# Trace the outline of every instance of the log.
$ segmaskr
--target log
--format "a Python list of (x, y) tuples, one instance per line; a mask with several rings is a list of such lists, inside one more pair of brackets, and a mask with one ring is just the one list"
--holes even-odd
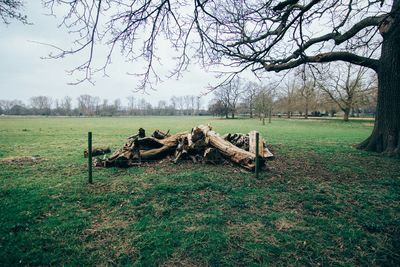
[(152, 135), (152, 137), (156, 138), (157, 139), (163, 139), (170, 136), (169, 133), (170, 130), (169, 130), (165, 133), (159, 130), (155, 130)]
[(123, 148), (114, 152), (110, 157), (103, 159), (96, 159), (93, 165), (95, 166), (114, 167), (118, 167), (125, 168), (139, 164), (143, 160), (150, 160), (159, 159), (164, 157), (173, 153), (178, 145), (179, 139), (185, 136), (187, 136), (188, 132), (182, 132), (169, 136), (164, 139), (160, 140), (153, 137), (147, 137), (139, 138), (139, 136), (135, 137), (135, 139), (131, 139), (125, 144)]
[(217, 165), (215, 164), (221, 164), (223, 160), (221, 155), (219, 151), (215, 148), (211, 148), (211, 147), (205, 150), (203, 158), (205, 163)]
[(139, 128), (138, 131), (139, 132), (135, 135), (131, 135), (133, 136), (128, 137), (128, 139), (143, 138), (145, 137), (145, 129), (141, 128)]
[(174, 161), (172, 162), (177, 163), (179, 160), (184, 159), (188, 157), (189, 144), (189, 140), (188, 136), (184, 136), (180, 138), (178, 142), (178, 146), (176, 148)]
[(202, 129), (205, 135), (208, 140), (208, 143), (218, 150), (223, 156), (232, 161), (249, 170), (254, 170), (255, 166), (255, 154), (249, 152), (237, 147), (231, 143), (225, 140), (215, 132), (211, 130), (212, 129), (208, 126), (201, 125), (197, 127)]
[[(97, 148), (92, 148), (92, 156), (96, 156), (103, 155), (109, 153), (111, 153), (111, 149), (108, 147), (95, 147)], [(88, 156), (88, 149), (85, 149), (84, 152), (84, 158), (87, 158)]]
[(230, 134), (224, 135), (223, 139), (228, 141), (234, 145), (247, 151), (249, 151), (249, 137), (248, 133), (247, 135), (239, 133), (232, 134), (228, 133)]

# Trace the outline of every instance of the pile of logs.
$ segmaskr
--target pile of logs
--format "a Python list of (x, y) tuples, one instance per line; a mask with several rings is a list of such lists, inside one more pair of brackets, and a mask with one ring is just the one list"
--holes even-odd
[[(200, 125), (191, 130), (174, 134), (165, 133), (158, 130), (153, 133), (151, 137), (146, 137), (144, 129), (140, 128), (138, 134), (128, 137), (128, 142), (120, 149), (114, 152), (110, 157), (102, 159), (98, 158), (94, 160), (94, 166), (101, 167), (121, 167), (125, 168), (141, 164), (143, 162), (162, 159), (166, 157), (172, 157), (171, 160), (176, 163), (182, 160), (190, 160), (196, 163), (203, 163), (220, 164), (227, 160), (239, 165), (249, 170), (255, 170), (255, 164), (256, 152), (255, 130), (247, 134), (229, 134), (222, 137), (212, 130), (210, 126)], [(267, 148), (264, 140), (260, 135), (259, 142), (259, 154), (260, 166), (265, 165), (266, 160), (273, 157), (272, 153)]]

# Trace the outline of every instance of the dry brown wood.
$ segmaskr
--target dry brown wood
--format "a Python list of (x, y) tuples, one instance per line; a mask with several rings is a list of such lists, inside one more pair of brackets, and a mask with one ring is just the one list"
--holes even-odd
[[(103, 155), (109, 153), (111, 153), (111, 149), (108, 147), (95, 147), (97, 148), (92, 148), (92, 156), (96, 156)], [(84, 157), (87, 158), (88, 156), (88, 149), (85, 149), (84, 152)]]
[[(137, 165), (142, 161), (146, 161), (165, 158), (167, 156), (175, 154), (173, 162), (177, 162), (184, 159), (192, 160), (195, 163), (201, 162), (219, 164), (223, 162), (223, 158), (238, 164), (243, 167), (249, 170), (254, 170), (255, 166), (255, 153), (248, 151), (237, 146), (235, 144), (245, 147), (249, 147), (249, 142), (254, 146), (252, 139), (256, 134), (252, 132), (246, 135), (242, 134), (235, 134), (222, 137), (212, 130), (210, 126), (200, 125), (195, 127), (189, 132), (182, 132), (168, 136), (162, 139), (151, 137), (139, 137), (139, 134), (129, 140), (121, 149), (116, 151), (108, 158), (95, 160), (95, 166), (103, 166), (108, 167), (112, 166), (121, 167), (127, 167)], [(265, 163), (265, 156), (268, 149), (264, 148), (264, 142), (262, 138), (260, 144), (261, 165)], [(144, 133), (144, 128), (138, 132)]]
[(170, 130), (166, 131), (168, 132), (163, 132), (159, 130), (155, 130), (152, 135), (152, 137), (156, 138), (157, 139), (163, 139), (170, 136), (169, 133)]
[[(259, 132), (255, 131), (251, 131), (249, 134), (249, 152), (256, 154), (256, 146), (257, 148), (256, 139), (256, 134)], [(263, 157), (264, 151), (264, 144), (265, 142), (263, 138), (259, 134), (259, 141), (258, 146), (259, 156), (262, 157)]]
[(210, 126), (199, 125), (201, 126), (197, 126), (202, 129), (207, 139), (209, 144), (216, 148), (223, 156), (249, 170), (254, 170), (255, 166), (255, 154), (249, 152), (244, 150), (237, 147), (231, 143), (225, 140), (215, 132), (211, 130)]
[(222, 157), (219, 151), (215, 148), (210, 147), (205, 150), (203, 158), (205, 163), (216, 164), (221, 164), (223, 161)]
[(159, 159), (164, 157), (174, 152), (178, 144), (178, 140), (184, 136), (188, 134), (188, 132), (182, 132), (170, 136), (165, 138), (161, 140), (151, 137), (142, 137), (144, 138), (135, 137), (135, 139), (131, 139), (125, 144), (123, 148), (114, 152), (109, 158), (103, 159), (98, 159), (94, 162), (94, 166), (112, 167), (112, 166), (124, 168), (132, 166), (139, 164), (143, 160), (150, 160)]

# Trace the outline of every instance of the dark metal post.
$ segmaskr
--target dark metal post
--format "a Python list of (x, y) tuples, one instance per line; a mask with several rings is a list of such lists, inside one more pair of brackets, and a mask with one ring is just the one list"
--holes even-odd
[(256, 177), (258, 180), (259, 174), (259, 134), (260, 133), (256, 132), (256, 150), (255, 167), (255, 171)]
[(92, 132), (88, 132), (88, 181), (91, 185), (93, 183), (92, 178)]

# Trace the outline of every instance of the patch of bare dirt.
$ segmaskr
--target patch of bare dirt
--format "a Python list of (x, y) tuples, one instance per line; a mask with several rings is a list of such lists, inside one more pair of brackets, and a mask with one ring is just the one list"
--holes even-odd
[(34, 155), (36, 156), (18, 156), (2, 158), (0, 159), (0, 163), (11, 164), (16, 164), (20, 165), (29, 164), (36, 164), (46, 160), (46, 159), (38, 155)]

